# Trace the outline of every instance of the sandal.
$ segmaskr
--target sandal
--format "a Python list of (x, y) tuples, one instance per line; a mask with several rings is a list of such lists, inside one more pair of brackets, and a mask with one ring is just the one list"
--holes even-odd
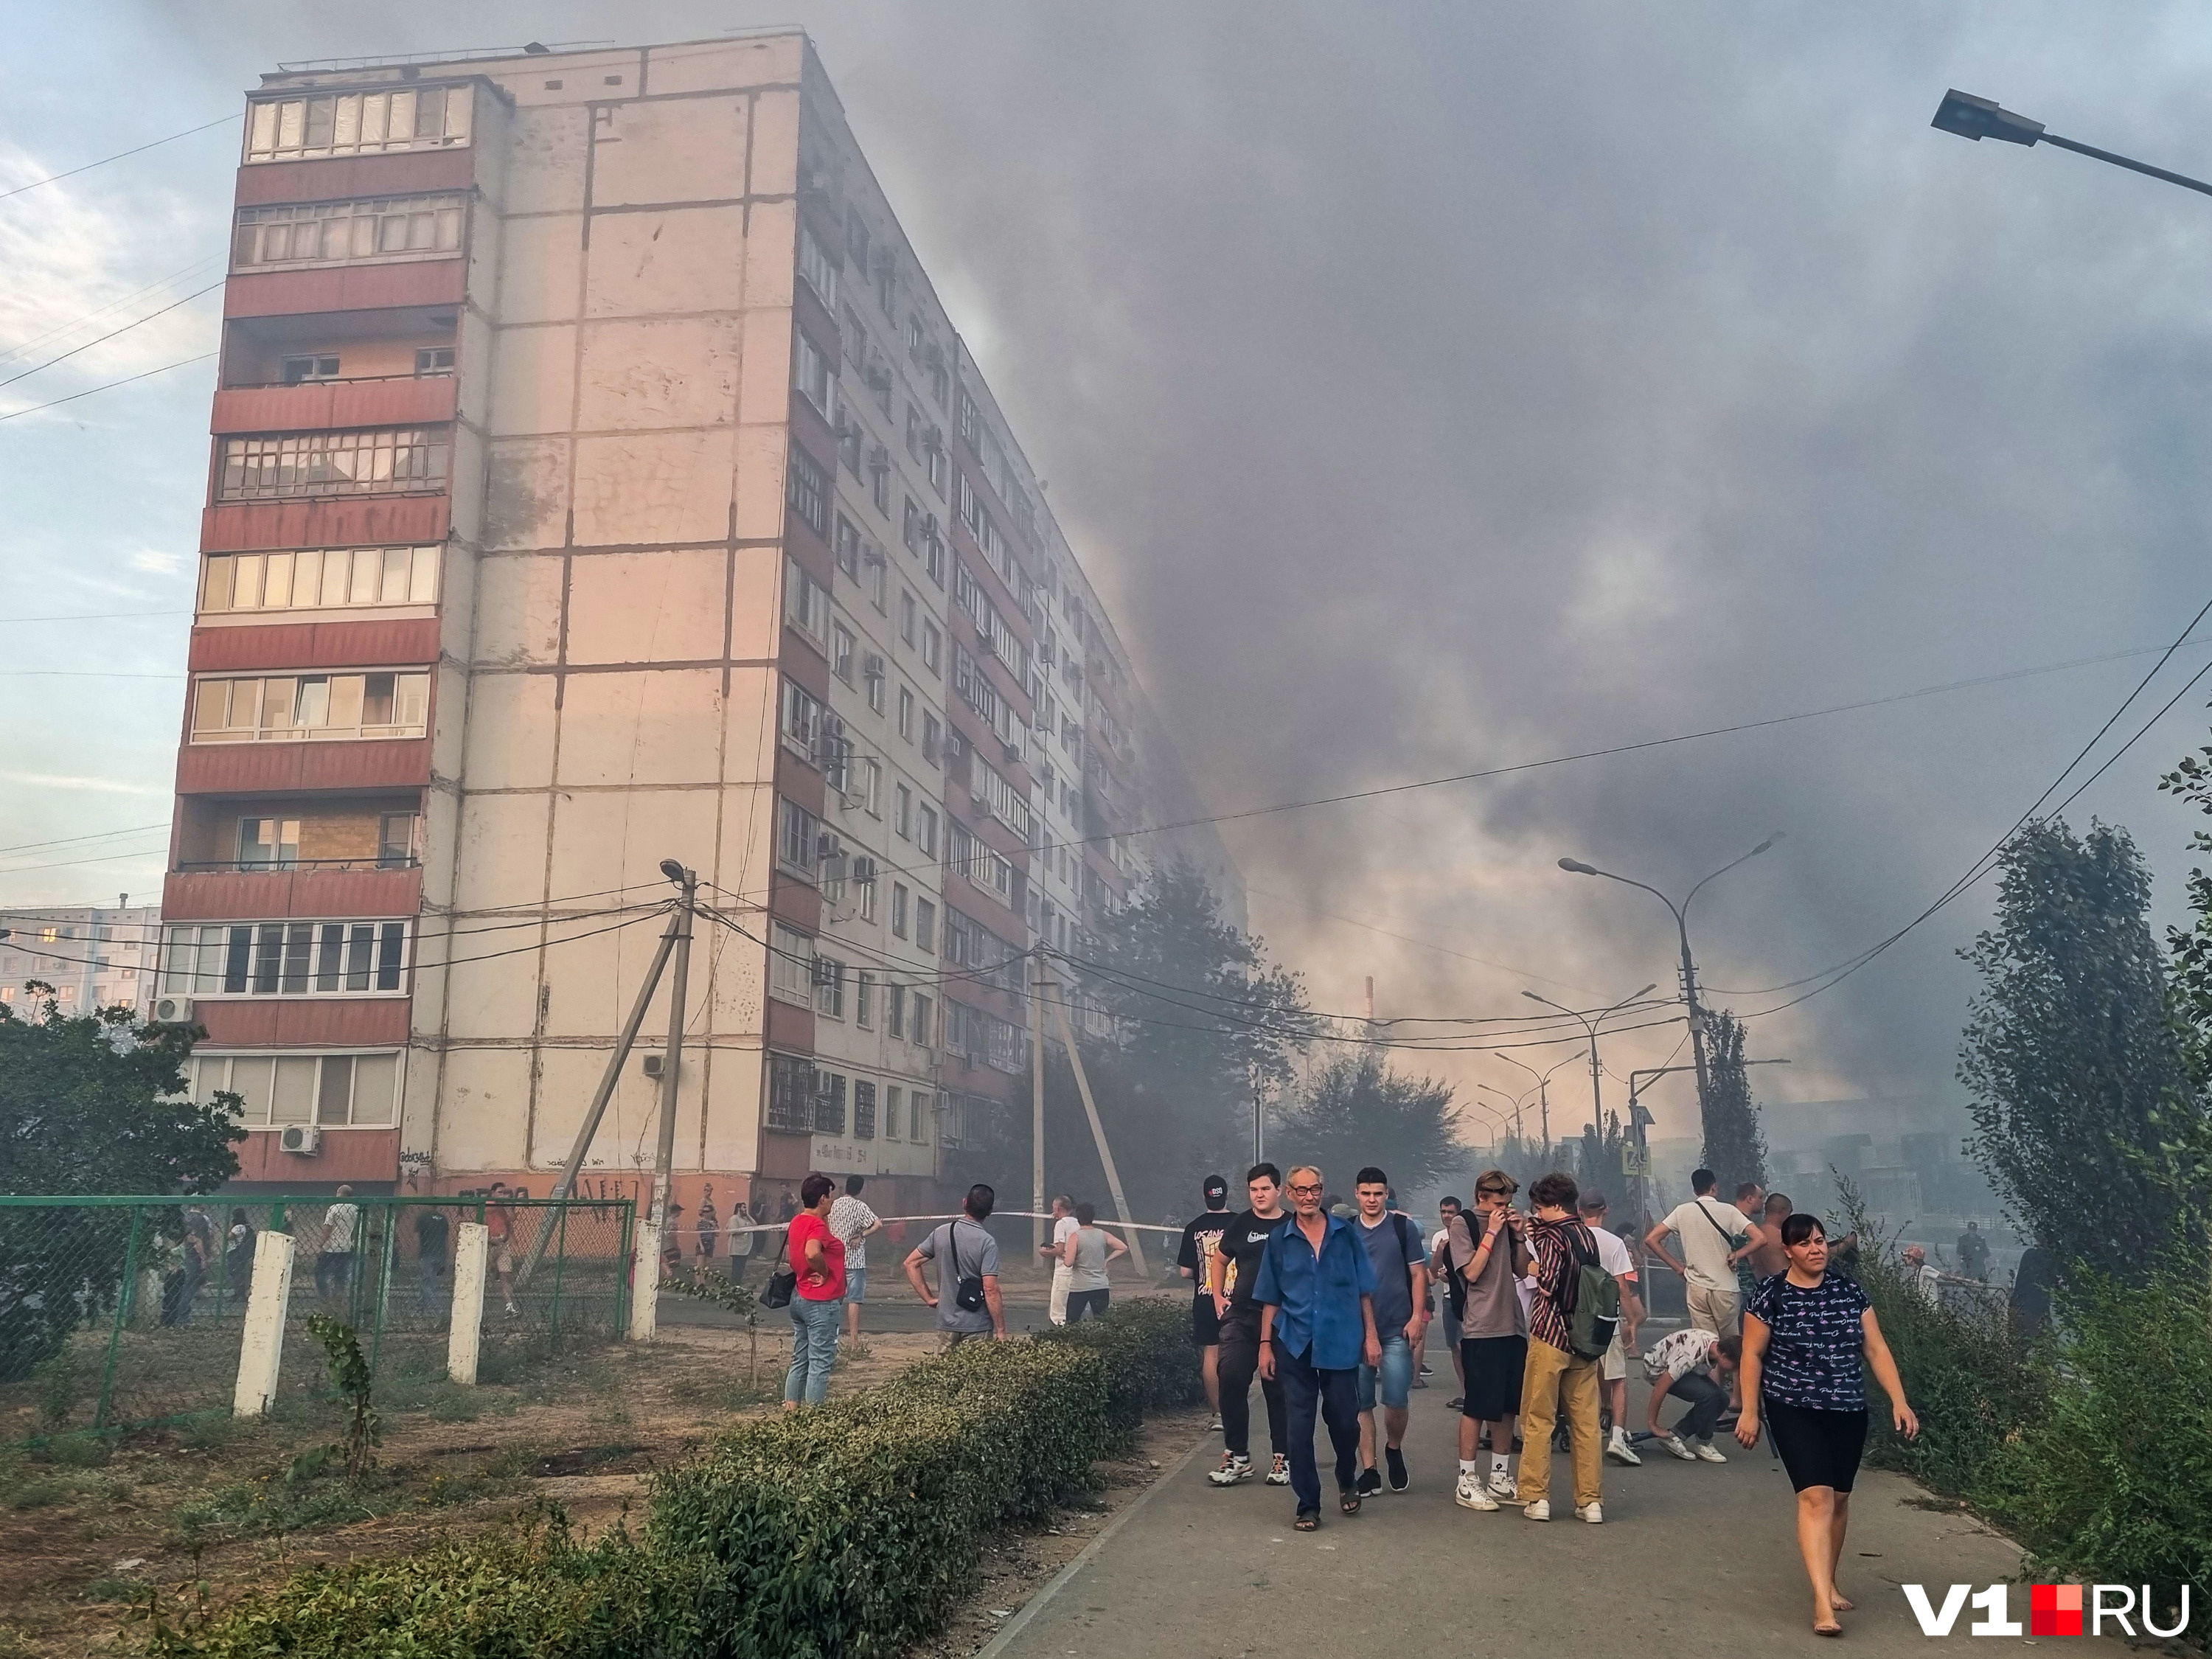
[(1341, 1513), (1347, 1516), (1356, 1516), (1361, 1511), (1362, 1499), (1356, 1489), (1346, 1489), (1340, 1493), (1340, 1506)]
[(1319, 1523), (1319, 1510), (1299, 1510), (1294, 1522), (1294, 1530), (1309, 1533), (1316, 1530)]

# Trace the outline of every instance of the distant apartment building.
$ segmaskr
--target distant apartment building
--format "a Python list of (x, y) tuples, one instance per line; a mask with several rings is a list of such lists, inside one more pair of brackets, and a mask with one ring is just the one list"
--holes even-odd
[(143, 1018), (150, 1010), (161, 912), (158, 906), (131, 906), (125, 893), (114, 907), (38, 907), (0, 910), (0, 1002), (19, 1016), (36, 1017), (42, 997), (27, 989), (33, 980), (52, 985), (60, 1013), (74, 1016), (106, 1006), (125, 1006)]
[[(1242, 915), (1234, 867), (1206, 830), (1125, 841), (1148, 817), (1198, 817), (1192, 790), (1029, 465), (884, 198), (805, 35), (781, 32), (671, 46), (286, 69), (248, 96), (182, 743), (161, 983), (206, 1026), (195, 1083), (240, 1094), (250, 1129), (314, 1121), (326, 1128), (312, 1158), (249, 1136), (242, 1181), (295, 1188), (342, 1180), (436, 1192), (502, 1179), (543, 1193), (565, 1156), (654, 949), (665, 858), (697, 869), (702, 901), (679, 1084), (678, 1200), (776, 1200), (810, 1170), (869, 1174), (883, 1209), (939, 1203), (945, 1160), (1027, 1095), (1030, 946), (1076, 950), (1125, 899), (1139, 856), (1199, 859)], [(658, 1012), (594, 1142), (585, 1190), (638, 1193), (653, 1151), (658, 1086), (641, 1061), (665, 1042)]]

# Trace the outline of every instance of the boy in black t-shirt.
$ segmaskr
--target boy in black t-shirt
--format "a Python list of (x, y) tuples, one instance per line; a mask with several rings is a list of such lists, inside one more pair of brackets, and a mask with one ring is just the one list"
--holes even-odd
[(1211, 1291), (1211, 1268), (1218, 1242), (1231, 1220), (1226, 1210), (1228, 1183), (1223, 1176), (1207, 1176), (1202, 1188), (1206, 1210), (1184, 1226), (1176, 1262), (1183, 1277), (1194, 1280), (1192, 1318), (1193, 1340), (1200, 1349), (1206, 1392), (1215, 1413), (1211, 1428), (1220, 1429), (1218, 1367), (1219, 1324)]
[[(1290, 1219), (1281, 1205), (1280, 1173), (1272, 1163), (1261, 1163), (1248, 1171), (1248, 1189), (1252, 1208), (1231, 1218), (1218, 1240), (1208, 1280), (1218, 1326), (1218, 1400), (1225, 1446), (1222, 1464), (1207, 1477), (1216, 1486), (1228, 1486), (1250, 1480), (1249, 1388), (1258, 1369), (1261, 1310), (1253, 1297), (1267, 1241)], [(1269, 1377), (1261, 1381), (1273, 1455), (1267, 1485), (1289, 1485), (1285, 1396), (1280, 1381)]]

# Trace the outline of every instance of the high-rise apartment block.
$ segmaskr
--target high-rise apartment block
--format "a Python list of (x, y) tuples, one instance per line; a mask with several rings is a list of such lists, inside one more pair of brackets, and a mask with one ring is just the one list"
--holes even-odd
[(161, 916), (157, 906), (131, 906), (128, 894), (122, 894), (116, 907), (40, 907), (0, 910), (0, 1000), (19, 1017), (41, 1018), (44, 996), (27, 989), (30, 981), (52, 986), (54, 1001), (61, 1015), (73, 1017), (120, 1006), (143, 1017), (150, 1012)]
[[(775, 1197), (810, 1170), (869, 1174), (885, 1207), (938, 1202), (947, 1158), (1028, 1097), (1027, 952), (1038, 941), (1073, 952), (1126, 896), (1137, 855), (1199, 858), (1241, 909), (1234, 872), (1211, 832), (1124, 842), (1141, 823), (1199, 815), (1103, 608), (867, 165), (805, 36), (781, 32), (678, 45), (286, 69), (248, 97), (164, 926), (163, 992), (190, 999), (210, 1035), (195, 1056), (197, 1088), (236, 1090), (252, 1127), (322, 1124), (312, 1158), (251, 1136), (242, 1179), (295, 1188), (342, 1180), (431, 1192), (503, 1179), (543, 1193), (567, 1152), (654, 949), (667, 858), (696, 869), (708, 905), (693, 959), (676, 1155), (678, 1201)], [(655, 1144), (659, 1012), (595, 1141), (584, 1191), (638, 1193)]]

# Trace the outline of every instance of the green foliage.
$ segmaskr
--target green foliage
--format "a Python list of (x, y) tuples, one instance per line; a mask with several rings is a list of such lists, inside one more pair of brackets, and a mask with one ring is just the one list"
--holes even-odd
[[(1562, 1150), (1572, 1149), (1573, 1156), (1571, 1169), (1581, 1193), (1601, 1192), (1611, 1201), (1617, 1202), (1625, 1190), (1626, 1180), (1622, 1160), (1626, 1137), (1618, 1113), (1607, 1112), (1602, 1131), (1595, 1125), (1586, 1123), (1580, 1139), (1563, 1144)], [(1633, 1222), (1624, 1204), (1616, 1216), (1616, 1231), (1626, 1231)]]
[(1348, 1196), (1357, 1169), (1370, 1164), (1383, 1169), (1401, 1195), (1425, 1190), (1466, 1168), (1469, 1154), (1455, 1133), (1459, 1114), (1451, 1105), (1452, 1087), (1434, 1079), (1409, 1077), (1387, 1068), (1378, 1048), (1364, 1047), (1333, 1054), (1316, 1069), (1304, 1091), (1276, 1114), (1270, 1134), (1271, 1156), (1286, 1167), (1291, 1161), (1316, 1163), (1323, 1170), (1333, 1193)]
[[(0, 1191), (12, 1194), (164, 1194), (210, 1191), (237, 1172), (231, 1143), (245, 1139), (223, 1097), (210, 1106), (183, 1103), (182, 1063), (203, 1030), (143, 1024), (121, 1007), (65, 1018), (46, 985), (32, 981), (32, 989), (46, 992), (35, 1021), (0, 1003)], [(120, 1291), (131, 1227), (128, 1209), (0, 1209), (0, 1382), (21, 1382), (61, 1352), (73, 1328), (112, 1312)], [(157, 1212), (149, 1211), (142, 1247), (154, 1238)], [(158, 1214), (160, 1225), (175, 1229), (178, 1217), (173, 1209)]]
[(1996, 923), (1964, 955), (1984, 979), (1966, 1035), (1959, 1076), (1971, 1091), (1975, 1153), (1991, 1176), (2016, 1225), (2060, 1265), (2140, 1280), (2181, 1239), (2187, 1254), (2201, 1251), (2202, 1184), (2191, 1149), (2204, 1142), (2206, 1129), (2169, 1009), (2164, 967), (2146, 920), (2150, 880), (2127, 833), (2096, 823), (2082, 839), (2061, 823), (2041, 822), (2025, 828), (2003, 851)]
[(282, 1586), (220, 1609), (150, 1600), (138, 1609), (149, 1653), (172, 1659), (890, 1659), (933, 1627), (949, 1603), (971, 1588), (983, 1538), (1006, 1522), (1041, 1518), (1058, 1498), (1088, 1485), (1091, 1461), (1121, 1446), (1146, 1408), (1199, 1398), (1198, 1372), (1180, 1304), (1138, 1303), (1043, 1341), (975, 1342), (911, 1367), (880, 1388), (806, 1411), (746, 1422), (653, 1482), (652, 1522), (641, 1539), (621, 1529), (584, 1546), (556, 1516), (543, 1527), (441, 1544), (412, 1557), (301, 1571)]
[(373, 1463), (373, 1449), (380, 1445), (380, 1418), (373, 1399), (374, 1371), (361, 1348), (354, 1328), (331, 1317), (319, 1314), (308, 1316), (307, 1331), (325, 1348), (333, 1389), (343, 1395), (347, 1404), (346, 1437), (338, 1451), (343, 1455), (349, 1480), (358, 1479)]
[(1709, 1057), (1710, 1089), (1704, 1112), (1702, 1162), (1717, 1175), (1721, 1195), (1730, 1198), (1744, 1181), (1766, 1184), (1766, 1147), (1745, 1062), (1745, 1026), (1726, 1010), (1707, 1014), (1705, 1022)]

